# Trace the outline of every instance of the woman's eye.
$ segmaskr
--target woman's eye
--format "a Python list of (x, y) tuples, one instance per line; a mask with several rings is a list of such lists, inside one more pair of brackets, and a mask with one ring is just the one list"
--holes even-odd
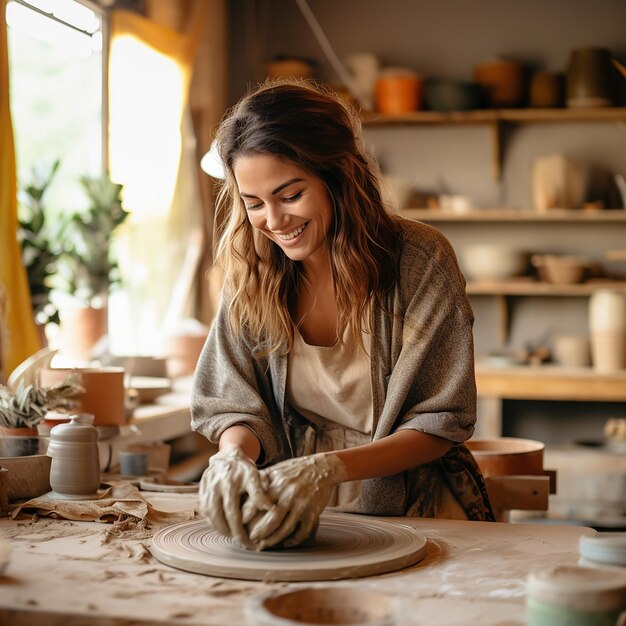
[(292, 202), (296, 202), (302, 196), (303, 192), (299, 190), (299, 192), (291, 196), (286, 197), (282, 200), (285, 202), (289, 202), (288, 203)]
[(245, 207), (248, 211), (257, 209), (261, 207), (263, 203), (259, 202), (258, 203), (247, 205)]

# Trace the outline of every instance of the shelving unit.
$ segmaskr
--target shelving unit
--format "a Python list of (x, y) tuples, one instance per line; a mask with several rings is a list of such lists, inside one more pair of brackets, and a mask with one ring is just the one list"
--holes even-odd
[(626, 209), (610, 209), (590, 211), (575, 209), (551, 209), (545, 213), (532, 210), (494, 209), (478, 209), (460, 213), (435, 209), (413, 208), (403, 210), (402, 214), (406, 217), (417, 220), (431, 223), (444, 222), (534, 222), (544, 223), (548, 222), (595, 223), (626, 223)]
[[(531, 210), (495, 209), (479, 209), (458, 213), (434, 209), (423, 209), (416, 208), (403, 210), (403, 216), (432, 224), (453, 222), (478, 224), (485, 223), (591, 223), (626, 224), (626, 210), (620, 209), (587, 211), (575, 209), (552, 209), (546, 212), (539, 212)], [(506, 280), (469, 281), (466, 288), (468, 295), (496, 297), (499, 314), (499, 337), (502, 344), (508, 340), (510, 321), (510, 298), (531, 296), (548, 297), (589, 297), (597, 288), (608, 288), (626, 291), (626, 280), (621, 281), (595, 278), (579, 284), (556, 284), (538, 281), (530, 275)], [(607, 257), (620, 260), (625, 251), (613, 251), (612, 255), (607, 252)]]
[(618, 372), (600, 373), (591, 368), (569, 368), (556, 365), (501, 367), (494, 367), (479, 362), (476, 366), (476, 381), (481, 410), (482, 437), (498, 437), (502, 435), (502, 405), (504, 400), (536, 400), (559, 401), (601, 402), (626, 402), (626, 370)]
[(626, 107), (603, 107), (601, 108), (537, 108), (515, 109), (497, 109), (443, 112), (429, 111), (417, 111), (396, 115), (391, 115), (379, 113), (363, 113), (363, 123), (367, 125), (384, 124), (456, 124), (491, 123), (500, 121), (516, 123), (557, 122), (614, 121), (626, 121)]
[[(591, 368), (574, 369), (548, 365), (541, 366), (493, 367), (480, 362), (476, 368), (477, 388), (482, 405), (481, 421), (485, 436), (498, 436), (502, 434), (502, 400), (570, 400), (586, 402), (626, 402), (626, 371), (613, 374), (598, 373)], [(626, 123), (626, 107), (619, 108), (487, 110), (445, 113), (428, 111), (418, 111), (402, 115), (392, 116), (374, 113), (363, 115), (364, 126), (418, 126), (485, 125), (491, 129), (493, 179), (500, 180), (503, 157), (503, 130), (506, 126), (548, 123)], [(554, 209), (544, 212), (500, 208), (478, 209), (457, 213), (434, 209), (410, 208), (402, 211), (405, 217), (433, 224), (459, 223), (476, 226), (501, 223), (512, 224), (552, 224), (626, 226), (626, 209), (585, 210)], [(546, 283), (529, 276), (500, 281), (468, 281), (467, 293), (471, 296), (495, 298), (498, 311), (500, 341), (504, 344), (509, 340), (511, 299), (517, 297), (589, 297), (596, 288), (610, 288), (626, 291), (626, 280), (591, 279), (583, 283), (567, 285)], [(626, 250), (607, 251), (607, 260), (626, 260)]]
[(468, 282), (466, 290), (469, 295), (533, 296), (579, 297), (586, 297), (592, 294), (594, 290), (601, 288), (615, 289), (626, 292), (626, 281), (619, 281), (606, 279), (591, 279), (583, 283), (573, 284), (557, 284), (538, 281), (530, 277), (523, 277), (517, 280), (513, 279), (498, 281), (474, 281)]
[(493, 158), (492, 163), (493, 178), (498, 181), (501, 176), (503, 148), (503, 129), (504, 125), (538, 123), (605, 122), (626, 123), (626, 107), (604, 107), (598, 108), (501, 109), (444, 112), (428, 111), (416, 111), (399, 115), (387, 115), (379, 113), (364, 113), (363, 124), (367, 126), (412, 125), (430, 126), (435, 125), (487, 125), (491, 130), (491, 138)]
[(479, 395), (507, 399), (593, 401), (626, 402), (626, 371), (606, 373), (599, 373), (591, 368), (569, 368), (556, 365), (528, 366), (519, 366), (502, 368), (494, 367), (479, 363), (476, 368), (476, 376)]

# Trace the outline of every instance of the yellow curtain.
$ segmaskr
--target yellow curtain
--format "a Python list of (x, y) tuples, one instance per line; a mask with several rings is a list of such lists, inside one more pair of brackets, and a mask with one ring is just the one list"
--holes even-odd
[(196, 172), (194, 138), (189, 117), (188, 104), (189, 88), (194, 60), (207, 14), (208, 3), (204, 0), (196, 0), (190, 20), (193, 29), (183, 33), (130, 12), (114, 11), (112, 15), (109, 69), (110, 101), (109, 146), (111, 178), (124, 186), (124, 205), (131, 214), (120, 234), (118, 251), (125, 288), (112, 302), (111, 322), (113, 351), (140, 354), (163, 353), (165, 336), (189, 313), (189, 289), (181, 289), (181, 283), (194, 284), (185, 273), (194, 275), (202, 244), (202, 207)]
[(6, 329), (5, 378), (22, 361), (41, 348), (32, 315), (31, 300), (26, 272), (21, 260), (21, 250), (16, 238), (17, 226), (17, 194), (16, 169), (9, 95), (9, 75), (6, 12), (6, 0), (0, 0), (0, 242), (0, 284), (4, 286), (7, 300)]

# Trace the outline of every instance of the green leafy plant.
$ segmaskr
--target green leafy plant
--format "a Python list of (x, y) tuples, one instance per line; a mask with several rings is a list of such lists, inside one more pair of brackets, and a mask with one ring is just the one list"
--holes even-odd
[(49, 163), (38, 163), (33, 167), (30, 181), (19, 192), (18, 220), (19, 226), (17, 234), (22, 250), (22, 260), (27, 272), (34, 317), (38, 323), (58, 322), (58, 311), (50, 300), (51, 278), (56, 272), (57, 255), (54, 249), (53, 233), (46, 214), (45, 199), (46, 193), (59, 167), (60, 161)]
[(43, 418), (48, 410), (59, 408), (74, 408), (73, 397), (86, 390), (80, 384), (81, 378), (79, 374), (71, 374), (59, 384), (51, 387), (44, 387), (34, 384), (26, 384), (21, 379), (14, 391), (6, 386), (0, 386), (0, 426), (7, 428), (34, 428)]
[(101, 297), (108, 292), (110, 288), (120, 283), (121, 279), (117, 262), (112, 245), (112, 239), (116, 230), (127, 219), (128, 213), (121, 205), (122, 186), (112, 182), (107, 175), (100, 177), (82, 177), (80, 181), (90, 205), (85, 210), (74, 212), (62, 218), (59, 235), (59, 244), (55, 288), (73, 297), (85, 305), (90, 306), (95, 298)]

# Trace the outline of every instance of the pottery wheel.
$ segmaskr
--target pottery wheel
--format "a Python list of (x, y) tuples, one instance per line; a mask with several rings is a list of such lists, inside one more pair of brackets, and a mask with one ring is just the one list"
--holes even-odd
[(154, 557), (164, 563), (183, 570), (212, 576), (250, 580), (279, 581), (316, 581), (358, 577), (380, 574), (408, 567), (422, 560), (425, 556), (427, 540), (423, 534), (411, 527), (387, 522), (337, 514), (323, 514), (314, 543), (306, 547), (256, 552), (240, 548), (235, 543), (219, 534), (204, 520), (180, 523), (161, 530), (154, 535), (150, 549)]

